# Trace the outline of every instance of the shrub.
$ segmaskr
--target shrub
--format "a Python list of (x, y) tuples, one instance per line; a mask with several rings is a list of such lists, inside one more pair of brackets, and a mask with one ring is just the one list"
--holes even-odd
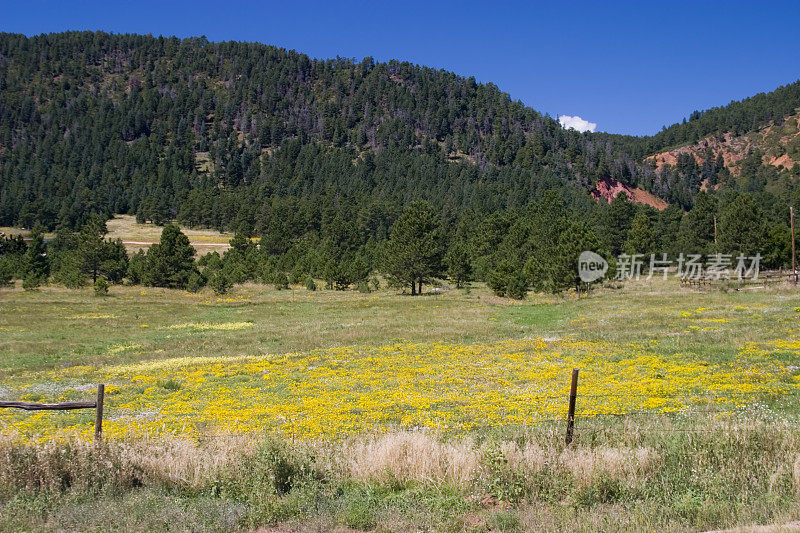
[(180, 390), (181, 388), (181, 383), (178, 381), (174, 379), (170, 379), (163, 384), (163, 388), (167, 390), (174, 391)]
[(306, 277), (305, 285), (306, 289), (310, 291), (315, 291), (317, 287), (316, 288), (316, 284), (311, 276)]
[(204, 276), (198, 272), (193, 272), (189, 277), (187, 283), (187, 291), (192, 293), (196, 293), (200, 291), (206, 284), (206, 280)]
[(95, 296), (104, 296), (108, 295), (109, 287), (108, 283), (104, 277), (100, 277), (95, 281), (94, 286), (94, 292)]
[(276, 290), (283, 290), (289, 288), (289, 282), (288, 278), (285, 273), (279, 271), (275, 271), (272, 276), (272, 280), (271, 280), (274, 285)]
[(498, 445), (487, 447), (483, 457), (483, 468), (486, 479), (486, 492), (501, 501), (517, 502), (521, 499), (525, 492), (524, 482), (525, 478), (524, 473), (518, 468), (511, 464), (506, 455)]
[(211, 276), (209, 280), (209, 285), (215, 293), (219, 295), (227, 293), (232, 288), (233, 284), (231, 280), (223, 270), (216, 270)]
[(41, 278), (33, 274), (29, 274), (24, 277), (22, 287), (27, 291), (32, 291), (37, 289), (41, 286), (42, 282)]

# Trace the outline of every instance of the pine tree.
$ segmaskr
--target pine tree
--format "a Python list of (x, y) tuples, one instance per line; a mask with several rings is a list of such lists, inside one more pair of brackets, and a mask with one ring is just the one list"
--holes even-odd
[(608, 241), (611, 255), (618, 256), (623, 250), (623, 246), (627, 238), (627, 234), (631, 226), (632, 220), (635, 214), (635, 205), (630, 202), (627, 196), (624, 192), (620, 192), (611, 202), (606, 209), (603, 219), (603, 231)]
[(35, 228), (34, 230), (26, 252), (24, 264), (25, 275), (24, 279), (29, 287), (34, 288), (42, 284), (46, 283), (49, 276), (49, 265), (47, 257), (42, 233), (40, 228)]
[(191, 274), (197, 270), (194, 260), (195, 251), (185, 234), (176, 225), (168, 224), (162, 231), (160, 242), (151, 246), (146, 255), (147, 259), (143, 274), (143, 284), (153, 286), (185, 289)]
[(82, 263), (83, 268), (91, 277), (93, 283), (97, 281), (100, 274), (101, 265), (105, 259), (106, 246), (105, 248), (104, 236), (107, 232), (105, 221), (97, 215), (93, 215), (90, 219), (81, 229), (78, 236), (78, 254)]
[(412, 294), (421, 293), (423, 284), (443, 275), (442, 261), (443, 249), (441, 241), (439, 218), (431, 205), (423, 201), (416, 201), (409, 204), (392, 227), (390, 240), (386, 243), (384, 258), (384, 272), (400, 286), (410, 286)]
[(560, 292), (569, 288), (574, 288), (579, 292), (581, 283), (578, 267), (578, 258), (583, 251), (592, 251), (608, 259), (608, 253), (604, 250), (598, 237), (587, 223), (580, 221), (572, 221), (561, 235), (557, 246), (551, 274), (552, 283), (551, 287), (553, 292)]
[(724, 208), (719, 218), (718, 231), (718, 249), (720, 253), (736, 255), (755, 256), (755, 254), (764, 252), (763, 246), (765, 240), (766, 226), (762, 210), (753, 197), (747, 194), (742, 194)]
[(447, 266), (447, 277), (454, 282), (457, 288), (462, 288), (472, 280), (472, 265), (468, 245), (461, 241), (457, 241), (450, 246), (445, 255), (445, 263)]
[(717, 207), (715, 198), (706, 193), (701, 191), (697, 196), (695, 205), (682, 219), (679, 232), (680, 251), (684, 253), (705, 254), (712, 253), (714, 249), (714, 221), (717, 211)]
[(651, 227), (649, 218), (643, 211), (639, 211), (634, 217), (633, 221), (624, 246), (624, 252), (631, 255), (636, 254), (641, 254), (648, 255), (656, 252), (656, 240)]

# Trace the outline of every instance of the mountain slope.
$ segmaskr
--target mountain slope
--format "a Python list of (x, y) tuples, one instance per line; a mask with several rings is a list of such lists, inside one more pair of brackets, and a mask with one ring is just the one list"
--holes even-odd
[(664, 165), (676, 165), (679, 154), (691, 154), (700, 166), (709, 156), (715, 159), (721, 155), (724, 164), (735, 177), (741, 175), (743, 163), (749, 153), (758, 150), (761, 154), (763, 164), (770, 165), (779, 169), (792, 169), (800, 160), (800, 131), (798, 127), (799, 112), (753, 131), (738, 135), (728, 132), (707, 137), (697, 142), (672, 150), (661, 152), (647, 157), (644, 161), (652, 161), (659, 171)]
[[(0, 224), (77, 225), (93, 211), (135, 213), (142, 219), (163, 219), (177, 216), (187, 223), (258, 232), (282, 211), (297, 212), (323, 202), (352, 204), (388, 212), (414, 198), (424, 198), (451, 214), (467, 208), (484, 212), (524, 206), (545, 189), (566, 187), (579, 202), (597, 180), (612, 177), (633, 187), (652, 173), (606, 139), (563, 129), (553, 120), (512, 100), (493, 85), (408, 63), (312, 59), (302, 54), (258, 44), (83, 32), (36, 36), (0, 34)], [(311, 212), (296, 224), (309, 225), (320, 214)]]
[(643, 172), (639, 185), (659, 197), (686, 209), (692, 208), (698, 191), (719, 188), (751, 192), (771, 191), (784, 196), (791, 193), (800, 171), (794, 164), (800, 160), (800, 136), (798, 132), (798, 120), (800, 116), (800, 81), (766, 93), (701, 112), (694, 111), (687, 120), (664, 129), (655, 136), (638, 137), (598, 134), (604, 139), (614, 144), (617, 149), (644, 163), (652, 169), (652, 173)]

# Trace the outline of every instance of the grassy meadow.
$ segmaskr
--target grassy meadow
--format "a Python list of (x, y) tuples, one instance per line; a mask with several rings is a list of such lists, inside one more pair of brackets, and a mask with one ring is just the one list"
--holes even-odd
[[(114, 285), (108, 297), (50, 286), (33, 292), (0, 288), (0, 399), (50, 402), (93, 398), (96, 383), (107, 383), (105, 441), (97, 447), (90, 441), (94, 411), (32, 412), (0, 409), (0, 530), (256, 530), (435, 530), (439, 531), (604, 530), (696, 530), (789, 522), (800, 513), (800, 394), (800, 292), (783, 285), (735, 291), (686, 289), (673, 280), (631, 283), (581, 296), (530, 295), (524, 303), (498, 298), (480, 284), (468, 291), (446, 290), (414, 297), (385, 290), (370, 293), (273, 289), (259, 285), (238, 286), (226, 296)], [(575, 442), (567, 448), (562, 442), (571, 368), (580, 368)]]

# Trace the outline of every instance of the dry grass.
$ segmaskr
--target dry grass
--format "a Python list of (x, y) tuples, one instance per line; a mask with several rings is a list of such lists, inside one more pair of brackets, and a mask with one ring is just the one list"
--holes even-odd
[[(597, 440), (579, 438), (571, 447), (563, 447), (561, 427), (530, 428), (519, 433), (478, 442), (473, 439), (445, 440), (426, 432), (400, 432), (346, 440), (287, 443), (262, 435), (208, 435), (198, 443), (175, 437), (126, 439), (98, 445), (82, 442), (25, 445), (8, 434), (0, 436), (0, 527), (42, 531), (53, 527), (56, 519), (73, 524), (73, 529), (92, 529), (93, 522), (78, 512), (101, 505), (122, 505), (131, 516), (120, 516), (117, 525), (135, 530), (234, 529), (283, 524), (278, 530), (333, 530), (343, 526), (363, 530), (379, 524), (392, 530), (430, 529), (626, 531), (698, 530), (758, 523), (786, 523), (793, 510), (800, 510), (800, 433), (791, 426), (722, 422), (703, 417), (681, 433), (663, 433), (660, 421), (634, 427), (621, 423)], [(46, 493), (46, 511), (19, 505), (24, 494), (37, 500)], [(209, 507), (222, 514), (206, 516), (207, 527), (195, 523)], [(154, 507), (150, 520), (136, 512), (136, 506)], [(166, 515), (176, 522), (166, 527), (161, 521)]]
[[(464, 490), (471, 489), (485, 477), (496, 449), (500, 450), (510, 469), (524, 476), (542, 473), (548, 467), (574, 479), (578, 486), (588, 486), (603, 476), (628, 483), (647, 476), (660, 465), (660, 455), (650, 447), (602, 446), (598, 448), (582, 445), (564, 449), (552, 441), (544, 443), (529, 442), (521, 446), (509, 440), (479, 445), (469, 439), (444, 442), (426, 432), (397, 432), (368, 438), (363, 437), (339, 443), (311, 442), (290, 446), (290, 453), (299, 457), (313, 456), (318, 466), (330, 476), (367, 483), (407, 483), (456, 486)], [(116, 485), (136, 485), (142, 484), (200, 489), (207, 487), (218, 478), (239, 470), (265, 441), (263, 437), (244, 434), (214, 434), (198, 442), (176, 437), (151, 438), (146, 436), (106, 442), (101, 445), (80, 440), (64, 443), (49, 442), (39, 445), (25, 444), (12, 434), (0, 434), (0, 485), (25, 490), (63, 490), (67, 478), (72, 489), (87, 490), (100, 480)]]
[(558, 461), (561, 467), (568, 470), (579, 486), (588, 486), (603, 477), (626, 483), (640, 480), (647, 477), (653, 470), (661, 466), (661, 457), (657, 450), (647, 446), (639, 447), (614, 447), (606, 445), (594, 449), (582, 447), (567, 449), (559, 454)]
[[(118, 238), (122, 239), (129, 254), (134, 253), (141, 249), (148, 249), (150, 244), (133, 244), (137, 243), (151, 243), (159, 241), (163, 227), (150, 223), (139, 224), (133, 215), (116, 215), (106, 223), (108, 231), (107, 238), (114, 239)], [(215, 251), (221, 253), (227, 248), (227, 244), (234, 234), (218, 232), (214, 230), (196, 229), (181, 227), (181, 229), (187, 236), (194, 247), (198, 256)]]
[(425, 432), (396, 432), (375, 437), (357, 439), (349, 443), (339, 451), (342, 463), (339, 467), (344, 474), (358, 480), (368, 482), (385, 482), (394, 480), (406, 483), (410, 482), (439, 484), (448, 483), (465, 488), (474, 478), (480, 466), (480, 452), (470, 441), (442, 442)]

